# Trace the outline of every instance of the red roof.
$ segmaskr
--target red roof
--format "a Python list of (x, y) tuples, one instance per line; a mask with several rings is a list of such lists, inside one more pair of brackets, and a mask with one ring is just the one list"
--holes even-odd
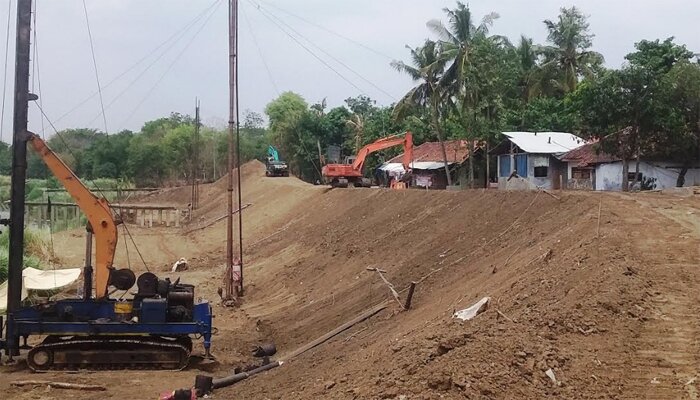
[(582, 146), (566, 153), (560, 157), (560, 160), (566, 162), (577, 162), (577, 166), (582, 167), (587, 166), (591, 166), (595, 164), (612, 162), (621, 160), (620, 158), (603, 152), (600, 147), (598, 142), (593, 142)]
[[(413, 161), (428, 162), (444, 162), (440, 144), (439, 142), (427, 142), (413, 148)], [(463, 163), (469, 156), (469, 142), (466, 140), (453, 140), (444, 142), (448, 163)], [(403, 153), (387, 161), (390, 163), (401, 163), (402, 161)]]

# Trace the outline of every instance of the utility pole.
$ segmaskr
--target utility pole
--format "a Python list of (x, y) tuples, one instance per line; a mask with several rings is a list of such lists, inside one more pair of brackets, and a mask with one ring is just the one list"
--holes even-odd
[(13, 356), (19, 355), (19, 338), (13, 333), (12, 315), (21, 306), (22, 278), (24, 239), (24, 206), (26, 185), (28, 104), (30, 98), (37, 98), (29, 93), (30, 37), (32, 0), (17, 0), (17, 29), (16, 44), (13, 137), (12, 144), (13, 148), (9, 240), (8, 297), (7, 311), (8, 317), (6, 336), (7, 342), (6, 354), (11, 361)]
[[(237, 82), (238, 74), (238, 34), (237, 30), (238, 8), (238, 0), (229, 0), (229, 110), (228, 133), (228, 173), (227, 177), (228, 185), (227, 207), (228, 211), (227, 220), (227, 262), (224, 279), (224, 289), (223, 300), (225, 304), (234, 304), (236, 298), (242, 294), (242, 222), (240, 210), (241, 199), (240, 166), (240, 150), (238, 138), (238, 88)], [(237, 165), (238, 207), (238, 225), (239, 253), (238, 258), (234, 258), (234, 174), (234, 165)]]
[[(200, 118), (199, 113), (200, 107), (199, 102), (196, 98), (195, 105), (195, 121), (194, 132), (192, 144), (192, 158), (191, 181), (191, 211), (198, 209), (198, 200), (199, 196), (198, 187), (198, 177), (200, 169), (199, 162), (199, 138)], [(191, 214), (189, 218), (193, 218)]]

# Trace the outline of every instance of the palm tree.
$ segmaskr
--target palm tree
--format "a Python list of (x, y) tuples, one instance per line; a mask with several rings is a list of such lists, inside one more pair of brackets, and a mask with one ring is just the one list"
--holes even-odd
[(545, 58), (542, 69), (546, 71), (554, 70), (558, 72), (560, 88), (566, 93), (574, 91), (577, 87), (579, 76), (592, 77), (596, 69), (604, 60), (602, 54), (589, 50), (592, 45), (593, 34), (589, 33), (589, 24), (585, 15), (575, 7), (570, 8), (561, 8), (557, 22), (545, 19), (544, 23), (548, 30), (548, 41), (552, 44), (541, 48)]
[[(499, 18), (499, 14), (492, 12), (483, 18), (479, 26), (475, 26), (468, 6), (458, 1), (456, 9), (443, 8), (443, 10), (447, 15), (449, 29), (439, 20), (430, 20), (427, 25), (440, 39), (441, 52), (440, 57), (444, 62), (452, 62), (444, 74), (442, 80), (443, 85), (452, 87), (452, 91), (456, 92), (461, 89), (458, 84), (464, 76), (470, 62), (472, 48), (476, 40), (488, 37), (489, 30), (495, 20)], [(491, 39), (505, 39), (500, 36), (490, 36)]]
[[(474, 68), (473, 52), (475, 47), (481, 42), (490, 45), (509, 44), (506, 38), (499, 36), (489, 36), (489, 31), (495, 20), (500, 16), (496, 13), (488, 13), (477, 27), (474, 23), (471, 12), (468, 6), (458, 1), (456, 9), (443, 8), (447, 16), (447, 27), (439, 20), (430, 20), (427, 25), (439, 37), (441, 52), (439, 57), (442, 62), (450, 64), (443, 75), (440, 84), (449, 95), (449, 100), (467, 135), (475, 139), (475, 132), (468, 132), (475, 129), (474, 118), (476, 114), (478, 105), (482, 100), (482, 84), (477, 77), (470, 73)], [(476, 140), (470, 140), (469, 169), (469, 185), (473, 186), (474, 176), (474, 170), (473, 155), (476, 149)]]
[(362, 115), (354, 112), (346, 122), (347, 125), (354, 131), (355, 135), (355, 153), (358, 153), (362, 145), (364, 133), (364, 119)]
[(440, 144), (444, 162), (444, 167), (448, 185), (452, 185), (452, 183), (444, 141), (444, 134), (440, 122), (441, 106), (443, 102), (445, 93), (440, 83), (444, 70), (444, 64), (439, 57), (440, 53), (438, 43), (427, 39), (422, 47), (413, 48), (406, 46), (411, 54), (411, 66), (401, 61), (392, 61), (391, 65), (398, 71), (406, 73), (416, 82), (420, 82), (417, 86), (410, 90), (396, 105), (394, 109), (394, 118), (403, 119), (409, 110), (416, 106), (425, 107), (430, 107), (432, 123)]

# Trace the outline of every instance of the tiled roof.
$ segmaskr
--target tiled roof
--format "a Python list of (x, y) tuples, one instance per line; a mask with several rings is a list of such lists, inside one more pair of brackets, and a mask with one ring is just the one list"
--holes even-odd
[(581, 167), (586, 166), (590, 166), (601, 163), (605, 163), (619, 161), (621, 158), (602, 152), (598, 142), (593, 142), (570, 151), (560, 157), (561, 160), (567, 162), (577, 162), (577, 166)]
[[(417, 162), (444, 162), (440, 144), (439, 142), (427, 142), (413, 148), (413, 160)], [(444, 142), (448, 163), (462, 163), (469, 157), (469, 142), (466, 140), (452, 140)], [(402, 161), (403, 154), (401, 154), (388, 161), (388, 163), (401, 163)]]

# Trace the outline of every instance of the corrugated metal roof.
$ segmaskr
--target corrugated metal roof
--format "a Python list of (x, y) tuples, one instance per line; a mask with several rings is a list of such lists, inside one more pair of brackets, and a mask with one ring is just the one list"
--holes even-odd
[[(444, 160), (439, 142), (427, 142), (413, 148), (413, 158), (415, 161), (428, 162), (439, 162), (444, 163)], [(452, 140), (444, 142), (448, 163), (462, 163), (469, 157), (469, 142), (465, 140)], [(403, 154), (400, 155), (389, 160), (388, 163), (401, 163), (402, 161)]]
[(564, 153), (584, 145), (585, 141), (581, 138), (570, 133), (556, 132), (501, 132), (506, 136), (516, 145), (522, 150), (529, 153), (552, 154)]

